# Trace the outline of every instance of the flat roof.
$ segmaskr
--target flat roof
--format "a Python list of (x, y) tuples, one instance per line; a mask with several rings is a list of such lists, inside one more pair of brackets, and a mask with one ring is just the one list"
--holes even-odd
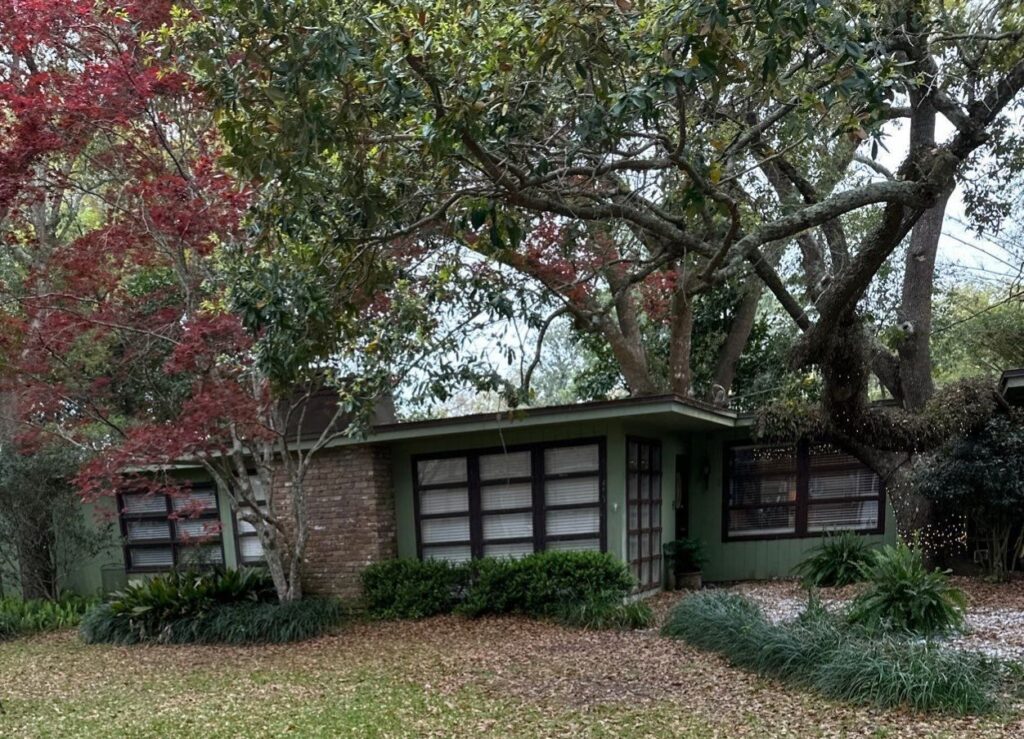
[[(327, 448), (372, 443), (386, 443), (444, 436), (546, 426), (555, 424), (620, 419), (642, 420), (662, 427), (684, 431), (726, 429), (750, 425), (751, 417), (701, 401), (672, 394), (662, 394), (582, 403), (507, 410), (417, 421), (398, 422), (374, 425), (367, 436), (362, 438), (340, 437), (328, 443)], [(182, 459), (171, 465), (133, 468), (133, 471), (155, 471), (159, 469), (191, 469), (201, 466), (192, 459)]]
[(734, 411), (690, 398), (684, 398), (671, 394), (620, 399), (531, 408), (512, 409), (490, 413), (481, 413), (445, 418), (375, 425), (365, 439), (339, 439), (334, 445), (361, 443), (378, 443), (511, 428), (528, 428), (555, 424), (612, 419), (638, 419), (644, 417), (658, 417), (662, 420), (678, 422), (681, 429), (697, 429), (732, 428), (749, 422)]

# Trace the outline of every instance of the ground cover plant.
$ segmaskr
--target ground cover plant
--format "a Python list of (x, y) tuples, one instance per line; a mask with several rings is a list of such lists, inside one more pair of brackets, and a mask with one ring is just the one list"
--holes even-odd
[(872, 547), (864, 537), (853, 532), (845, 531), (838, 534), (826, 536), (818, 547), (794, 568), (794, 572), (801, 580), (806, 587), (840, 587), (860, 582), (865, 578), (863, 566), (870, 562)]
[(892, 707), (905, 705), (917, 710), (969, 714), (985, 713), (996, 708), (998, 684), (1003, 671), (998, 663), (975, 654), (946, 648), (936, 643), (889, 634), (880, 635), (848, 622), (813, 601), (798, 619), (772, 624), (756, 604), (737, 594), (722, 591), (698, 593), (682, 601), (672, 612), (662, 634), (723, 655), (733, 665), (838, 699), (853, 703)]
[(607, 554), (592, 552), (540, 552), (518, 559), (484, 558), (461, 564), (411, 560), (384, 562), (369, 566), (362, 575), (364, 595), (370, 615), (379, 618), (415, 618), (451, 612), (473, 618), (488, 615), (513, 614), (552, 619), (567, 625), (595, 628), (641, 628), (650, 624), (653, 615), (644, 603), (624, 603), (634, 584), (624, 565)]
[(901, 543), (874, 551), (868, 563), (861, 567), (869, 588), (854, 600), (849, 613), (850, 621), (863, 625), (872, 631), (907, 632), (926, 637), (943, 634), (961, 629), (964, 623), (966, 600), (965, 594), (949, 582), (948, 573), (937, 569), (929, 571), (925, 566), (920, 551)]
[[(0, 717), (0, 735), (14, 737), (73, 737), (86, 739), (291, 736), (598, 737), (814, 737), (818, 736), (1004, 739), (1024, 735), (1024, 715), (1014, 703), (1007, 711), (967, 717), (883, 709), (841, 702), (733, 667), (716, 655), (647, 631), (588, 631), (530, 619), (471, 619), (444, 616), (421, 620), (353, 622), (333, 634), (286, 646), (184, 646), (137, 649), (108, 645), (84, 645), (71, 631), (0, 643), (0, 698), (6, 713)], [(676, 601), (674, 593), (656, 597), (655, 607)]]
[(97, 601), (74, 596), (68, 596), (56, 601), (42, 600), (25, 600), (15, 597), (0, 598), (0, 640), (13, 638), (17, 636), (46, 631), (50, 631), (77, 626), (83, 615)]
[(85, 643), (134, 644), (148, 642), (181, 644), (188, 643), (225, 644), (280, 643), (301, 640), (318, 635), (340, 623), (345, 615), (341, 603), (334, 599), (309, 598), (279, 604), (271, 580), (265, 572), (256, 569), (226, 570), (215, 569), (206, 571), (189, 570), (167, 573), (130, 586), (89, 611), (82, 620), (80, 632)]

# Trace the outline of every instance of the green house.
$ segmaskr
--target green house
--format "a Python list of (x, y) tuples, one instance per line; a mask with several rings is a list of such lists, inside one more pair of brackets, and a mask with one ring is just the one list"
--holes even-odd
[[(659, 589), (665, 580), (661, 545), (684, 535), (702, 540), (707, 557), (703, 579), (711, 582), (785, 577), (826, 532), (851, 529), (877, 541), (893, 541), (896, 529), (882, 482), (856, 459), (825, 442), (761, 446), (750, 441), (750, 419), (723, 408), (673, 396), (654, 396), (376, 426), (365, 441), (344, 440), (320, 452), (306, 483), (311, 532), (304, 572), (306, 590), (356, 597), (359, 573), (368, 563), (397, 556), (460, 560), (485, 556), (519, 556), (539, 550), (600, 550), (627, 562), (642, 591)], [(204, 559), (232, 567), (260, 561), (259, 542), (248, 527), (236, 519), (223, 496), (194, 469), (183, 468), (180, 474), (193, 478), (192, 502), (156, 496), (116, 496), (99, 504), (117, 523), (109, 551), (74, 574), (69, 586), (91, 592), (184, 563), (194, 552), (191, 535), (216, 522), (219, 534), (204, 538)], [(175, 508), (187, 505), (193, 516), (179, 517)]]

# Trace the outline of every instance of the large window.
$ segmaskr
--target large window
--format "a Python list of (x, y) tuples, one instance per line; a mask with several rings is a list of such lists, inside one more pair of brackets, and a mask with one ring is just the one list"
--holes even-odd
[(162, 494), (126, 493), (119, 495), (120, 524), (124, 543), (125, 566), (128, 572), (149, 572), (167, 570), (180, 565), (207, 565), (224, 563), (216, 492), (213, 486), (194, 485), (188, 494), (171, 496)]
[(829, 531), (850, 530), (880, 534), (884, 527), (884, 489), (877, 475), (853, 457), (826, 443), (803, 443), (795, 447), (742, 445), (729, 448), (726, 467), (723, 533), (725, 539), (771, 538), (820, 535)]
[(452, 456), (414, 459), (414, 475), (419, 556), (458, 562), (481, 556), (521, 556), (537, 551), (563, 549), (603, 551), (605, 547), (603, 496), (605, 478), (603, 441), (576, 441), (569, 443), (470, 452)]

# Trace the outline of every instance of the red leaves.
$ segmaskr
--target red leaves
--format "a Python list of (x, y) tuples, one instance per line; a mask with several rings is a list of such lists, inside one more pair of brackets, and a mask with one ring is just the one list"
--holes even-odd
[(267, 438), (268, 393), (252, 372), (251, 342), (236, 319), (216, 308), (225, 301), (206, 261), (216, 245), (238, 239), (249, 191), (218, 165), (220, 147), (211, 118), (185, 76), (160, 65), (142, 33), (167, 22), (170, 1), (0, 0), (0, 56), (9, 62), (0, 70), (0, 211), (12, 227), (4, 231), (4, 247), (23, 254), (22, 283), (4, 286), (16, 298), (0, 308), (0, 344), (7, 360), (7, 386), (18, 391), (20, 414), (33, 434), (56, 431), (94, 445), (105, 440), (110, 445), (82, 471), (78, 481), (87, 496), (106, 495), (124, 486), (166, 485), (136, 471), (164, 466), (183, 458), (227, 454), (239, 438), (249, 442)]

